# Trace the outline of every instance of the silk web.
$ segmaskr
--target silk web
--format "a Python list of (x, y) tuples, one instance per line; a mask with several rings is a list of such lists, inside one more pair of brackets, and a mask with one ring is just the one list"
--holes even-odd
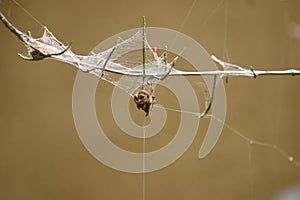
[[(129, 76), (124, 78), (121, 74), (112, 73), (110, 70), (119, 71), (123, 73), (138, 74), (142, 71), (142, 58), (139, 50), (143, 40), (142, 30), (138, 30), (134, 35), (128, 38), (121, 38), (117, 40), (115, 46), (100, 52), (91, 52), (89, 56), (76, 56), (71, 50), (67, 50), (65, 54), (55, 56), (55, 59), (69, 63), (77, 67), (83, 71), (91, 73), (121, 89), (132, 97), (140, 88), (143, 83), (143, 77), (139, 76)], [(247, 174), (249, 193), (249, 199), (254, 199), (261, 190), (258, 187), (259, 183), (255, 179), (261, 178), (260, 175), (255, 173), (255, 169), (260, 163), (256, 163), (258, 159), (254, 157), (260, 157), (254, 152), (271, 152), (270, 155), (277, 155), (285, 160), (286, 165), (292, 164), (293, 167), (300, 171), (300, 165), (294, 148), (290, 151), (278, 145), (275, 138), (280, 134), (285, 134), (285, 137), (292, 137), (293, 133), (279, 133), (275, 130), (276, 124), (271, 125), (270, 131), (270, 135), (277, 133), (277, 135), (263, 140), (257, 139), (250, 134), (247, 130), (240, 130), (238, 125), (219, 119), (218, 117), (208, 113), (202, 121), (214, 119), (224, 126), (224, 132), (220, 138), (221, 142), (224, 137), (235, 137), (241, 140), (243, 144), (247, 149), (246, 161), (248, 166), (248, 174)], [(170, 52), (167, 62), (164, 56), (165, 49), (156, 49), (146, 40), (146, 74), (151, 74), (146, 81), (154, 89), (169, 70), (175, 57), (181, 55), (175, 55)], [(221, 0), (216, 3), (207, 16), (202, 22), (202, 27), (199, 27), (200, 33), (205, 31), (214, 17), (220, 13), (223, 17), (223, 60), (230, 62), (229, 40), (230, 34), (229, 24), (231, 23), (229, 16), (231, 6), (229, 0)], [(196, 119), (210, 101), (210, 95), (205, 82), (200, 78), (194, 79), (192, 78), (187, 80), (192, 83), (197, 90), (200, 108), (199, 110), (183, 110), (178, 106), (159, 105), (154, 105), (154, 109), (163, 109), (167, 111), (168, 115), (176, 114), (185, 114), (194, 116)], [(194, 12), (197, 12), (198, 4), (196, 0), (191, 2), (191, 5), (178, 29), (182, 31)], [(45, 30), (43, 37), (39, 40), (51, 42), (58, 50), (62, 50), (67, 47), (54, 40), (51, 33)], [(147, 188), (146, 174), (143, 174), (143, 199), (147, 199), (146, 187)], [(145, 154), (147, 141), (146, 137), (147, 133), (145, 127), (142, 134), (144, 135), (143, 144), (143, 151)], [(282, 120), (279, 112), (274, 119), (269, 119), (274, 123), (280, 123)], [(220, 75), (217, 82), (222, 81), (227, 81)], [(233, 70), (227, 65), (223, 65), (223, 68)], [(178, 72), (180, 72), (180, 65), (176, 64)], [(227, 113), (236, 112), (228, 108)], [(194, 70), (193, 66), (190, 65), (188, 69)], [(19, 3), (15, 2), (9, 6), (12, 6)], [(205, 162), (205, 159), (198, 161)], [(243, 70), (241, 69), (235, 68), (235, 70)], [(106, 72), (102, 67), (105, 66)], [(280, 110), (279, 107), (274, 109)], [(261, 129), (258, 125), (257, 129)], [(29, 13), (32, 18), (33, 16)]]

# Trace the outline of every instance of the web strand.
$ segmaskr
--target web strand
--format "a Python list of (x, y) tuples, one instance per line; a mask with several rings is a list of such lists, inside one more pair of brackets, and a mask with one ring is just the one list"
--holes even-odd
[(216, 6), (204, 20), (203, 19), (202, 27), (206, 25), (211, 18), (217, 11), (224, 2), (226, 0), (221, 0)]
[[(274, 150), (274, 152), (280, 155), (297, 167), (300, 168), (300, 163), (294, 159), (295, 158), (283, 149), (279, 147), (275, 144), (254, 140), (249, 137), (245, 136), (242, 132), (235, 129), (224, 121), (223, 121), (212, 115), (207, 115), (204, 119), (212, 118), (216, 119), (220, 123), (224, 125), (231, 133), (245, 141), (248, 147), (248, 155), (249, 177), (249, 184), (250, 188), (249, 190), (251, 197), (250, 199), (254, 199), (254, 194), (253, 171), (253, 149), (256, 146), (260, 146)], [(146, 196), (146, 130), (144, 122), (143, 135), (143, 153), (142, 168), (143, 172), (142, 177), (142, 196), (143, 200), (145, 200)], [(228, 7), (229, 2), (226, 0), (225, 5), (224, 30), (223, 56), (225, 60), (229, 60), (228, 46)], [(199, 114), (200, 113), (196, 112), (186, 111), (178, 109), (168, 108), (163, 108), (168, 111), (181, 113), (190, 114), (198, 118)], [(179, 28), (181, 30), (188, 19), (195, 5), (196, 0), (194, 0), (191, 6)], [(206, 25), (209, 20), (217, 10), (224, 2), (224, 0), (221, 0), (219, 3), (207, 18), (204, 20), (203, 25)], [(43, 27), (43, 24), (38, 20), (20, 4), (14, 0), (12, 1), (21, 8), (33, 19), (40, 25)], [(155, 104), (155, 108), (161, 109), (164, 107)]]
[(249, 182), (250, 190), (249, 188), (250, 196), (250, 200), (253, 200), (254, 198), (254, 192), (253, 179), (253, 175), (252, 160), (252, 150), (251, 145), (252, 144), (248, 143), (248, 162), (249, 178)]
[[(253, 200), (254, 198), (254, 191), (255, 193), (254, 185), (254, 181), (253, 176), (254, 178), (253, 163), (253, 153), (252, 153), (255, 146), (260, 146), (265, 148), (274, 150), (274, 152), (282, 157), (287, 161), (295, 166), (295, 167), (300, 168), (300, 164), (299, 162), (295, 160), (294, 156), (293, 156), (283, 149), (279, 147), (275, 144), (273, 144), (252, 139), (251, 138), (246, 136), (241, 132), (232, 127), (232, 126), (221, 120), (217, 117), (213, 115), (206, 115), (204, 119), (208, 119), (209, 118), (214, 119), (220, 123), (224, 125), (224, 127), (228, 129), (230, 134), (231, 133), (246, 142), (248, 154), (248, 166), (249, 194), (249, 199)], [(199, 113), (181, 110), (179, 109), (168, 108), (157, 105), (156, 104), (155, 108), (160, 109), (164, 109), (170, 112), (175, 112), (193, 115), (195, 117), (199, 116)]]
[[(271, 144), (269, 143), (256, 140), (254, 140), (246, 136), (239, 131), (235, 129), (231, 126), (229, 125), (225, 122), (216, 117), (216, 116), (208, 114), (203, 119), (213, 118), (230, 130), (230, 132), (242, 139), (242, 140), (247, 142), (248, 146), (249, 144), (252, 149), (254, 145), (260, 146), (272, 149), (287, 160), (288, 161), (292, 163), (295, 166), (299, 168), (300, 168), (300, 163), (294, 159), (295, 158), (283, 149), (274, 144)], [(194, 112), (186, 111), (178, 109), (169, 108), (158, 105), (155, 105), (154, 108), (163, 109), (164, 109), (168, 111), (181, 113), (195, 115), (193, 116), (198, 117), (200, 113), (198, 112)], [(252, 158), (251, 155), (250, 158)]]
[(194, 0), (191, 5), (184, 18), (181, 24), (180, 23), (179, 31), (183, 31), (182, 30), (185, 24), (189, 18), (192, 12), (194, 7), (195, 7), (197, 0)]
[[(194, 0), (191, 5), (189, 9), (185, 15), (185, 16), (181, 23), (179, 27), (179, 31), (181, 32), (183, 28), (191, 14), (194, 7), (195, 7), (197, 0)], [(176, 42), (176, 41), (178, 37), (179, 36), (176, 36), (170, 46), (172, 47)], [(184, 50), (183, 48), (182, 52)]]
[(45, 26), (35, 17), (26, 9), (18, 2), (15, 0), (11, 0), (19, 7), (29, 16), (37, 23), (43, 28)]
[(238, 131), (231, 126), (217, 118), (218, 117), (212, 116), (211, 117), (215, 119), (221, 123), (233, 133), (238, 136), (249, 144), (253, 148), (252, 146), (256, 145), (261, 146), (275, 150), (275, 152), (276, 152), (282, 156), (288, 161), (295, 165), (295, 166), (299, 168), (299, 162), (294, 159), (294, 157), (287, 152), (285, 151), (281, 148), (274, 144), (272, 144), (256, 140), (251, 139), (245, 136), (239, 131)]
[(142, 172), (143, 170), (142, 177), (142, 199), (145, 200), (146, 198), (146, 189), (145, 191), (146, 187), (146, 118), (144, 119), (143, 132), (143, 148), (142, 152), (143, 156), (142, 155), (143, 159), (142, 164), (143, 169)]

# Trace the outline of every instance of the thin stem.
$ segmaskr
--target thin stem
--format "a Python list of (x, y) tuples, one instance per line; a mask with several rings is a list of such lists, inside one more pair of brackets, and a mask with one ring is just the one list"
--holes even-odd
[(9, 30), (15, 35), (23, 42), (26, 43), (25, 39), (27, 36), (27, 35), (15, 28), (6, 18), (2, 13), (1, 11), (0, 14), (0, 19)]
[(199, 115), (199, 118), (203, 118), (210, 110), (211, 107), (214, 100), (215, 88), (216, 88), (217, 80), (217, 75), (214, 75), (214, 80), (213, 84), (212, 93), (211, 95), (209, 104), (206, 108), (204, 112)]
[[(59, 55), (52, 57), (50, 56), (49, 58), (57, 60), (71, 64), (81, 69), (81, 65), (87, 66), (92, 68), (96, 65), (81, 60), (88, 60), (88, 56), (81, 56), (77, 55), (70, 51), (66, 52), (69, 47), (65, 48), (62, 50), (52, 46), (43, 42), (33, 38), (29, 35), (25, 34), (17, 29), (6, 19), (4, 15), (0, 11), (0, 19), (11, 32), (15, 35), (26, 45), (31, 47), (37, 51), (44, 52), (51, 52), (53, 53), (48, 55), (57, 54)], [(287, 70), (270, 71), (256, 70), (252, 67), (249, 69), (244, 68), (237, 65), (225, 62), (219, 59), (212, 55), (212, 59), (224, 67), (228, 67), (234, 70), (225, 70), (203, 71), (195, 71), (193, 72), (176, 70), (174, 69), (167, 74), (167, 76), (209, 76), (213, 75), (224, 76), (245, 76), (254, 77), (270, 75), (300, 75), (300, 70), (291, 69)], [(149, 77), (159, 79), (159, 74), (153, 72), (146, 74), (145, 65), (146, 38), (145, 29), (146, 24), (144, 16), (143, 19), (143, 70), (131, 70), (131, 71), (115, 68), (102, 67), (103, 72), (109, 72), (126, 76), (141, 77), (143, 78), (143, 83), (142, 87), (145, 88), (145, 79)], [(63, 44), (52, 35), (51, 34), (51, 39), (58, 43)], [(65, 55), (61, 52), (69, 54), (67, 56), (63, 56)], [(57, 51), (53, 52), (53, 49), (57, 49)]]
[(170, 68), (169, 69), (162, 77), (158, 76), (156, 76), (158, 75), (151, 77), (156, 79), (159, 80), (163, 80), (167, 77), (168, 77), (172, 70), (175, 65), (176, 62), (178, 58), (178, 55), (177, 58), (176, 56), (170, 64)]
[[(108, 62), (116, 48), (116, 45), (109, 54), (106, 60), (105, 61), (105, 62), (102, 68), (100, 68), (101, 70), (101, 79), (103, 77), (106, 66)], [(93, 71), (98, 68), (98, 64), (99, 65), (98, 63), (96, 66), (91, 69), (84, 71), (82, 72), (88, 72), (86, 73)]]
[(146, 38), (145, 27), (146, 25), (145, 16), (143, 16), (143, 26), (142, 33), (143, 47), (142, 45), (143, 51), (143, 58), (142, 56), (143, 61), (142, 59), (143, 65), (143, 73), (142, 80), (143, 78), (142, 83), (142, 89), (146, 88), (145, 87), (145, 80), (146, 76), (145, 65), (146, 59), (145, 61), (146, 57), (145, 59), (146, 47), (145, 42)]

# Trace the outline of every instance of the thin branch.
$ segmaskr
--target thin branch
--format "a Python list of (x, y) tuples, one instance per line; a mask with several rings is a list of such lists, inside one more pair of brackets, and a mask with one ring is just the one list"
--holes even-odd
[[(53, 43), (58, 44), (54, 46), (50, 43), (46, 43), (45, 41), (33, 38), (29, 35), (25, 34), (17, 29), (6, 19), (4, 15), (0, 11), (0, 19), (11, 32), (15, 35), (27, 46), (31, 47), (34, 51), (30, 51), (45, 56), (40, 56), (43, 58), (47, 57), (71, 64), (75, 66), (84, 71), (81, 66), (83, 66), (89, 69), (94, 69), (95, 64), (91, 64), (87, 62), (81, 61), (88, 58), (88, 56), (80, 56), (75, 54), (69, 50), (69, 46), (64, 46), (60, 41), (55, 38), (49, 30), (45, 26), (45, 32), (49, 35), (47, 39), (51, 39)], [(252, 67), (248, 69), (242, 67), (237, 65), (225, 62), (221, 60), (214, 56), (211, 58), (217, 63), (225, 67), (230, 68), (234, 70), (225, 70), (203, 71), (193, 71), (195, 72), (177, 70), (173, 68), (168, 72), (167, 76), (210, 76), (214, 75), (221, 76), (246, 76), (253, 77), (271, 75), (300, 75), (300, 70), (291, 69), (287, 70), (270, 71), (256, 70)], [(116, 68), (98, 67), (104, 71), (127, 76), (139, 77), (143, 77), (143, 81), (148, 77), (153, 78), (153, 77), (158, 79), (159, 75), (154, 72), (145, 73), (145, 53), (143, 52), (143, 70), (134, 70), (128, 71), (121, 68), (115, 69)], [(143, 51), (145, 51), (145, 48), (143, 43)], [(33, 60), (36, 58), (32, 54)], [(145, 33), (143, 33), (143, 37), (145, 37)], [(145, 20), (143, 23), (145, 27)]]
[(204, 112), (199, 115), (199, 118), (202, 118), (209, 112), (214, 100), (215, 90), (217, 83), (217, 75), (214, 75), (214, 80), (213, 84), (212, 93), (210, 99), (210, 101), (206, 108)]
[(30, 33), (29, 35), (25, 34), (14, 27), (6, 18), (2, 13), (1, 11), (0, 13), (0, 18), (1, 20), (8, 29), (15, 35), (23, 42), (26, 43), (25, 41), (28, 35), (30, 38)]
[(161, 77), (159, 76), (154, 76), (152, 77), (158, 80), (163, 80), (168, 77), (175, 65), (178, 58), (178, 56), (174, 58), (170, 64), (169, 70)]
[[(212, 105), (214, 97), (217, 79), (218, 76), (247, 76), (256, 78), (257, 76), (274, 75), (300, 75), (300, 70), (291, 69), (287, 70), (271, 71), (254, 70), (252, 66), (248, 69), (241, 67), (241, 66), (223, 61), (212, 55), (211, 57), (213, 61), (223, 66), (224, 70), (204, 71), (197, 71), (193, 72), (176, 70), (174, 67), (177, 57), (168, 65), (167, 60), (167, 50), (166, 48), (163, 57), (165, 67), (169, 66), (170, 68), (163, 74), (158, 74), (153, 71), (146, 74), (146, 40), (145, 25), (146, 27), (145, 17), (143, 17), (142, 40), (143, 44), (142, 45), (143, 54), (142, 61), (142, 69), (137, 70), (126, 67), (112, 61), (108, 67), (107, 66), (108, 62), (116, 48), (116, 46), (113, 47), (106, 58), (100, 56), (95, 59), (96, 54), (89, 56), (82, 56), (74, 54), (70, 49), (70, 45), (66, 46), (54, 37), (54, 35), (44, 26), (44, 33), (43, 37), (36, 39), (29, 34), (25, 34), (16, 28), (6, 19), (4, 15), (0, 11), (0, 18), (7, 28), (23, 42), (28, 49), (28, 54), (32, 57), (27, 57), (19, 54), (22, 58), (30, 61), (41, 60), (45, 58), (49, 58), (68, 63), (75, 66), (84, 72), (92, 73), (102, 79), (104, 72), (109, 72), (127, 76), (142, 77), (142, 89), (145, 89), (145, 79), (153, 79), (162, 80), (170, 76), (214, 76), (213, 88), (209, 103), (204, 112), (200, 114), (199, 118), (204, 117), (209, 111)], [(100, 76), (95, 70), (97, 69), (101, 71)], [(98, 65), (103, 62), (104, 63), (103, 67)], [(155, 102), (152, 100), (151, 104)]]
[[(106, 59), (104, 64), (102, 68), (100, 68), (101, 70), (101, 77), (103, 77), (106, 66), (108, 62), (116, 48), (116, 45), (111, 51), (108, 56), (107, 59)], [(99, 65), (98, 63), (95, 67), (85, 71), (82, 71), (88, 73), (95, 70), (99, 68), (98, 64)]]
[(142, 35), (143, 45), (142, 43), (143, 47), (142, 45), (143, 52), (142, 50), (143, 54), (142, 58), (143, 66), (143, 75), (142, 79), (143, 77), (142, 84), (142, 89), (146, 88), (145, 87), (146, 70), (145, 68), (146, 56), (145, 57), (146, 49), (146, 32), (145, 34), (146, 20), (144, 15), (143, 17), (143, 24)]

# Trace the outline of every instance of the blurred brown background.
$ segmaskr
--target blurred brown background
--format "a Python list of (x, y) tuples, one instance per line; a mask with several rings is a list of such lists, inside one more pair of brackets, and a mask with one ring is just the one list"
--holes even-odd
[[(87, 200), (102, 199), (142, 199), (142, 175), (124, 173), (108, 168), (93, 158), (81, 143), (74, 125), (72, 113), (72, 89), (77, 70), (69, 65), (53, 61), (25, 62), (15, 54), (25, 48), (1, 23), (0, 28), (0, 92), (0, 199), (6, 200), (65, 199)], [(108, 1), (45, 1), (18, 1), (35, 17), (46, 26), (64, 43), (73, 42), (72, 51), (81, 54), (88, 54), (98, 43), (116, 33), (141, 26), (141, 16), (146, 15), (148, 26), (163, 27), (183, 32), (203, 45), (209, 53), (245, 66), (254, 66), (258, 69), (272, 70), (294, 68), (300, 69), (300, 2), (296, 0), (219, 0), (207, 1), (199, 0), (173, 1), (169, 0), (133, 1), (112, 0)], [(249, 148), (248, 144), (229, 129), (225, 127), (218, 143), (208, 157), (202, 160), (198, 159), (197, 154), (205, 133), (199, 134), (187, 152), (177, 161), (166, 168), (146, 175), (146, 199), (190, 199), (278, 199), (279, 193), (288, 188), (300, 185), (300, 168), (295, 166), (295, 162), (300, 162), (299, 126), (300, 96), (299, 87), (300, 77), (279, 77), (239, 78), (230, 78), (226, 85), (227, 99), (227, 114), (226, 123), (246, 136), (269, 144), (276, 145), (294, 157), (296, 161), (291, 163), (275, 149), (254, 145)], [(41, 27), (17, 6), (5, 1), (0, 1), (1, 9), (15, 25), (24, 31), (33, 30), (33, 35), (38, 36), (41, 32)], [(111, 103), (107, 100), (98, 100), (104, 103)]]

